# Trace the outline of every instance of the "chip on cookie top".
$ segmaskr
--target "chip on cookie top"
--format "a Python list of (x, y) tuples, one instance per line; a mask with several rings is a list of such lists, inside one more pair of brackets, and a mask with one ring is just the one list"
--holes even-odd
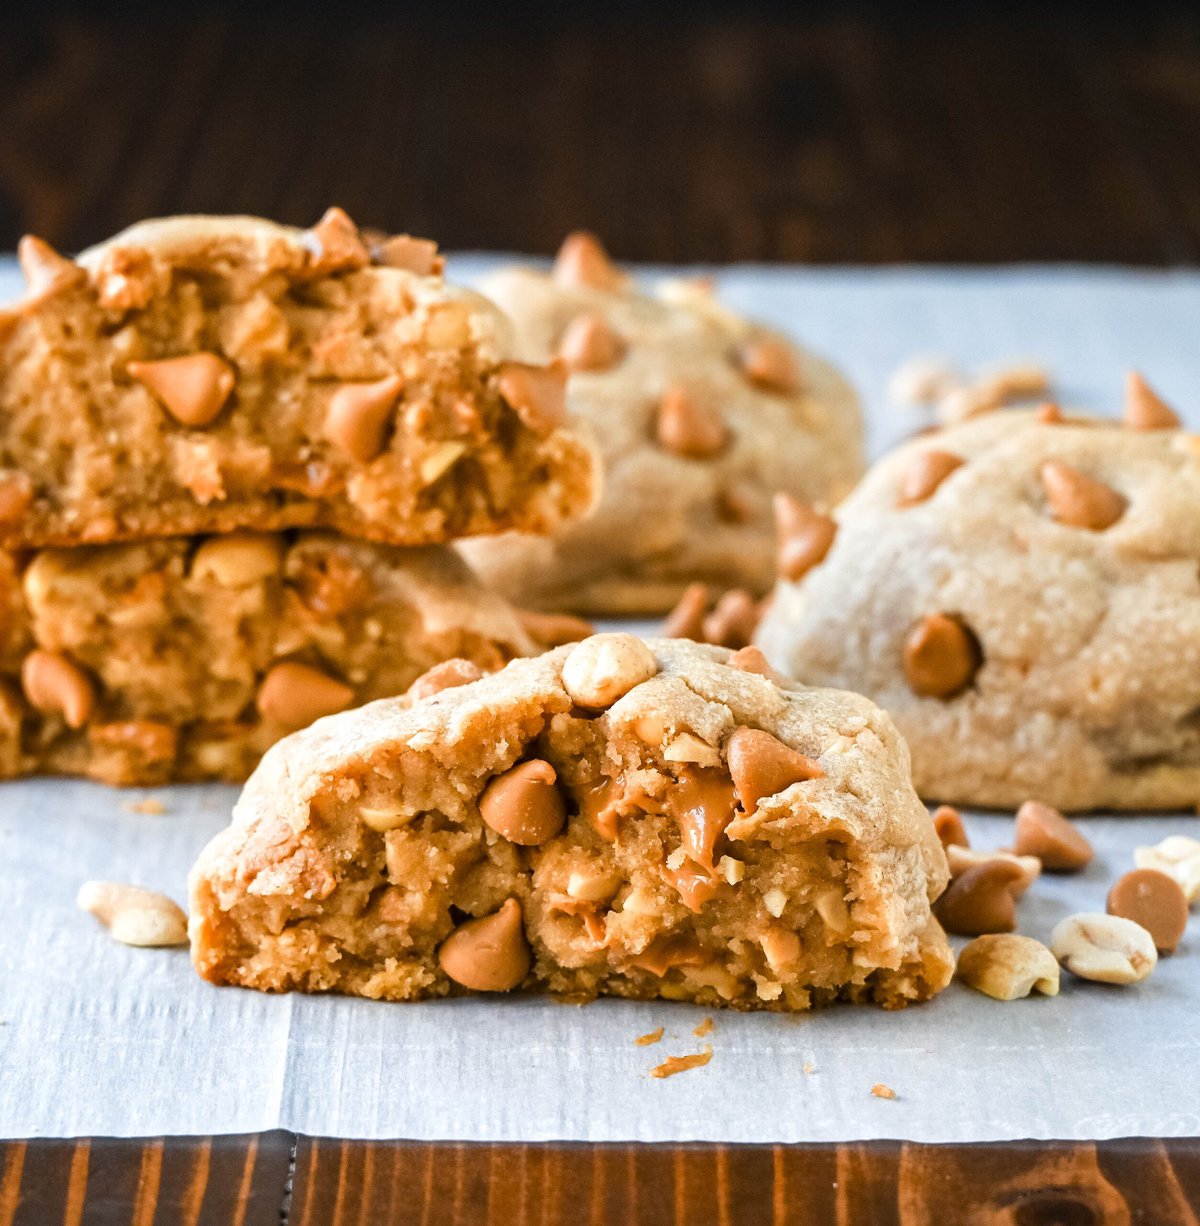
[(997, 411), (921, 436), (881, 460), (837, 510), (833, 538), (824, 559), (782, 578), (755, 640), (773, 662), (812, 682), (856, 688), (888, 708), (911, 746), (918, 789), (928, 797), (964, 803), (1013, 805), (1034, 794), (1062, 808), (1192, 805), (1200, 788), (1200, 621), (1200, 438), (1181, 429), (1177, 418), (1139, 377), (1131, 375), (1122, 422), (1064, 413), (1053, 406)]
[(604, 457), (606, 488), (596, 515), (550, 544), (510, 539), (469, 545), (470, 560), (505, 591), (532, 593), (537, 602), (595, 613), (661, 613), (671, 606), (690, 580), (764, 591), (771, 579), (771, 495), (781, 490), (810, 501), (833, 502), (847, 490), (861, 471), (862, 428), (856, 397), (844, 378), (830, 364), (779, 335), (724, 308), (706, 282), (675, 280), (646, 292), (620, 271), (591, 236), (573, 235), (564, 244), (552, 273), (517, 266), (486, 277), (480, 287), (514, 319), (519, 354), (527, 361), (561, 360), (569, 369), (568, 408), (573, 418), (592, 426)]

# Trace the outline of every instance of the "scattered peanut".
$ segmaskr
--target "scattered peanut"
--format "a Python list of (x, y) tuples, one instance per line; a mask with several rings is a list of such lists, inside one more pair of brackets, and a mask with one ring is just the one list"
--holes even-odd
[(129, 945), (150, 947), (179, 945), (188, 942), (186, 913), (166, 895), (131, 885), (111, 882), (89, 881), (81, 886), (77, 896), (77, 905), (95, 916), (118, 942)]
[(969, 986), (997, 1000), (1008, 1001), (1026, 997), (1034, 991), (1050, 996), (1058, 995), (1060, 978), (1058, 963), (1049, 949), (1036, 940), (1013, 934), (986, 934), (973, 939), (958, 955), (956, 976)]
[(1200, 899), (1200, 841), (1188, 836), (1172, 835), (1152, 846), (1138, 846), (1133, 854), (1136, 867), (1158, 869), (1174, 879), (1182, 889), (1189, 905)]
[(1079, 978), (1114, 984), (1128, 984), (1141, 981), (1150, 975), (1156, 965), (1158, 956), (1152, 936), (1139, 924), (1119, 916), (1096, 913), (1082, 913), (1067, 917), (1058, 924), (1052, 933), (1050, 947), (1059, 962)]

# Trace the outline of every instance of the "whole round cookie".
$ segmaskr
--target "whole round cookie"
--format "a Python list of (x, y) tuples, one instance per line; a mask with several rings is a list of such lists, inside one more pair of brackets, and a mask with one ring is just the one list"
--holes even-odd
[(870, 696), (890, 712), (910, 744), (916, 788), (924, 797), (965, 804), (1013, 806), (1032, 796), (1066, 810), (1193, 807), (1200, 793), (1200, 437), (1182, 432), (1177, 419), (1137, 376), (1131, 376), (1124, 424), (1064, 416), (1055, 408), (999, 411), (912, 441), (876, 465), (831, 521), (794, 507), (792, 537), (780, 543), (784, 574), (755, 639), (772, 661), (808, 683), (846, 687)]
[(599, 508), (589, 520), (546, 539), (514, 535), (463, 543), (462, 550), (487, 580), (523, 603), (600, 615), (654, 615), (668, 610), (692, 580), (765, 592), (773, 578), (772, 494), (781, 490), (811, 502), (832, 503), (845, 493), (862, 470), (862, 429), (857, 399), (845, 379), (829, 363), (721, 307), (703, 282), (667, 282), (654, 295), (640, 291), (613, 265), (594, 238), (576, 233), (563, 244), (552, 275), (521, 266), (495, 273), (479, 287), (515, 321), (518, 352), (525, 357), (560, 358), (569, 369), (568, 410), (575, 422), (591, 427), (603, 457), (605, 486)]

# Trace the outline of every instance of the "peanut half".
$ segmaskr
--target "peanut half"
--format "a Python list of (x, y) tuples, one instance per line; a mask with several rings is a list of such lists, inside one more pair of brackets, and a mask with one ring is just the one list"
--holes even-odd
[(169, 898), (159, 893), (128, 884), (98, 881), (89, 881), (82, 885), (77, 896), (77, 905), (95, 916), (118, 942), (132, 946), (153, 947), (181, 945), (187, 943), (187, 917), (183, 910)]
[(969, 986), (997, 1000), (1008, 1001), (1026, 997), (1034, 991), (1050, 996), (1058, 995), (1060, 978), (1058, 963), (1050, 950), (1039, 942), (1030, 938), (1010, 933), (982, 935), (969, 942), (960, 953), (957, 962), (957, 977)]

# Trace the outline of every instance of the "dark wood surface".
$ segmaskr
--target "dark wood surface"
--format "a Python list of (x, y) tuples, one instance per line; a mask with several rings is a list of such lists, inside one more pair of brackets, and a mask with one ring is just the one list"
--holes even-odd
[(0, 46), (0, 248), (28, 229), (74, 250), (142, 217), (180, 211), (250, 211), (305, 225), (337, 201), (362, 223), (431, 234), (447, 247), (550, 251), (570, 227), (591, 226), (624, 258), (662, 260), (934, 261), (1097, 260), (1193, 265), (1200, 242), (1200, 6), (1156, 3), (894, 4), (569, 4), (292, 4), (265, 14), (248, 5), (64, 5), (44, 2), (8, 16)]
[(1027, 1142), (992, 1146), (921, 1146), (888, 1142), (832, 1146), (443, 1145), (316, 1140), (276, 1131), (256, 1137), (193, 1138), (184, 1142), (91, 1140), (0, 1144), (0, 1226), (84, 1223), (99, 1226), (353, 1226), (475, 1226), (930, 1226), (975, 1223), (999, 1226), (1194, 1226), (1200, 1207), (1200, 1142), (1115, 1141), (1101, 1146)]

